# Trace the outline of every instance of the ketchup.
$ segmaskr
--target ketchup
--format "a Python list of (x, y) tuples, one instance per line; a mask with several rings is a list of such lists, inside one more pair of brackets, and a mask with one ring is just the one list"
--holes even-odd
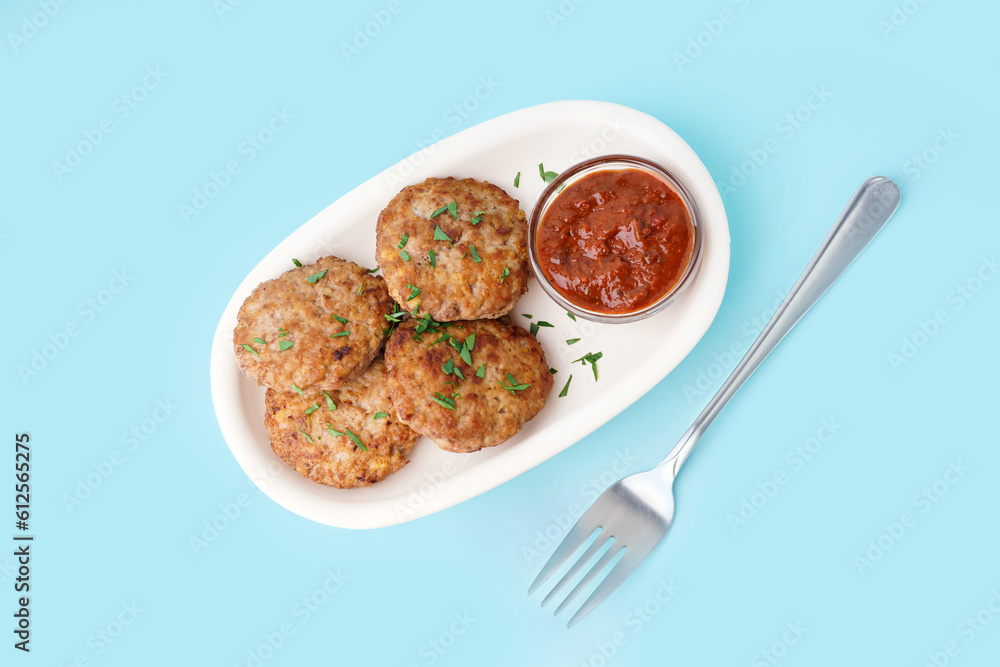
[(538, 258), (543, 272), (558, 292), (571, 302), (587, 310), (605, 314), (626, 314), (640, 311), (671, 291), (683, 275), (692, 257), (695, 237), (691, 215), (677, 193), (665, 182), (645, 171), (637, 169), (595, 171), (579, 179), (559, 194), (545, 212), (537, 231)]

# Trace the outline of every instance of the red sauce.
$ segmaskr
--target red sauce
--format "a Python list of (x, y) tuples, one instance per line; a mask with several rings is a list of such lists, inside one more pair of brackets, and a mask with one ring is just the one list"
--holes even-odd
[(694, 245), (694, 231), (690, 213), (676, 192), (662, 180), (641, 169), (596, 171), (576, 181), (555, 198), (539, 224), (536, 241), (541, 268), (557, 291), (572, 303), (591, 311), (607, 314), (625, 314), (639, 311), (657, 301), (677, 284), (691, 259)]

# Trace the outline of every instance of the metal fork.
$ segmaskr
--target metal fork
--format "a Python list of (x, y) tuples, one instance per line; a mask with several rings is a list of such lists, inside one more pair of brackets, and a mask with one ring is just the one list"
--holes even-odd
[(674, 513), (673, 483), (696, 443), (717, 415), (758, 366), (862, 251), (891, 217), (900, 202), (899, 188), (886, 177), (874, 177), (866, 180), (853, 196), (801, 276), (732, 374), (664, 460), (651, 470), (626, 477), (610, 486), (579, 519), (547, 562), (529, 589), (529, 596), (542, 585), (592, 538), (588, 547), (542, 601), (544, 607), (599, 554), (597, 561), (556, 608), (556, 616), (594, 581), (620, 553), (625, 552), (567, 623), (570, 628), (608, 598), (662, 541), (671, 525)]

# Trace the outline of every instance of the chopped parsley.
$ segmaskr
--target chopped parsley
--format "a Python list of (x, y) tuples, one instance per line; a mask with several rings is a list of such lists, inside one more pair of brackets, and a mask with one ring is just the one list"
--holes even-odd
[(432, 400), (442, 407), (450, 410), (455, 411), (455, 401), (451, 398), (445, 396), (438, 392), (435, 392), (434, 396), (431, 397)]
[(476, 372), (476, 376), (482, 379), (485, 375), (486, 370), (486, 366), (485, 363), (480, 365)]
[(467, 339), (462, 345), (459, 351), (460, 356), (467, 365), (471, 366), (472, 362), (471, 357), (471, 349), (468, 343)]
[(436, 266), (436, 256), (434, 251), (433, 250), (429, 250), (428, 252), (429, 260), (430, 265), (432, 269), (437, 267)]
[(532, 336), (536, 336), (539, 330), (539, 326), (537, 323), (533, 322), (530, 325), (530, 332)]
[(361, 296), (366, 285), (366, 282), (362, 282), (362, 283), (357, 292), (357, 296)]
[(467, 338), (466, 337), (465, 344), (469, 350), (469, 352), (473, 350), (476, 338), (476, 334), (471, 332)]
[(549, 371), (551, 375), (555, 375), (558, 372), (557, 369), (551, 368), (550, 367)]
[(369, 451), (361, 441), (354, 433), (347, 429), (345, 429), (345, 434), (354, 441), (355, 445), (359, 448), (366, 452)]
[(533, 318), (533, 315), (524, 313), (522, 313), (522, 316), (530, 320), (531, 319)]
[(374, 268), (367, 271), (367, 273), (372, 274), (376, 273), (381, 269), (378, 266)]
[(303, 394), (303, 390), (296, 385), (292, 385), (293, 390), (295, 390), (301, 397)]
[(519, 181), (521, 173), (517, 172), (513, 183), (515, 188), (519, 187)]
[(434, 211), (430, 217), (434, 218), (446, 211), (450, 213), (454, 219), (458, 219), (457, 210), (457, 204), (454, 200), (447, 205), (439, 208)]
[(475, 263), (479, 264), (482, 260), (478, 254), (474, 246), (470, 244), (470, 250)]
[(303, 266), (301, 262), (297, 259), (293, 258), (292, 260), (293, 264), (297, 267), (301, 267)]
[(282, 337), (287, 336), (290, 332), (285, 331), (283, 328), (279, 327), (278, 334), (278, 338)]
[(282, 351), (288, 350), (289, 348), (293, 347), (294, 341), (284, 340), (279, 342), (279, 350)]
[(558, 175), (558, 173), (550, 171), (545, 171), (542, 163), (538, 163), (539, 171), (540, 176), (545, 183), (551, 183)]
[(325, 276), (329, 269), (325, 269), (321, 271), (308, 277), (307, 278), (307, 283), (314, 284)]
[(437, 340), (429, 344), (429, 346), (432, 346), (444, 341), (448, 340), (452, 337), (448, 334), (444, 333)]
[(538, 326), (541, 327), (548, 327), (550, 328), (554, 326), (546, 321), (538, 321)]
[(582, 366), (591, 363), (594, 376), (596, 382), (598, 379), (598, 372), (597, 361), (604, 356), (602, 352), (596, 353), (588, 353), (582, 357), (573, 361), (572, 363), (581, 362)]
[(376, 420), (388, 417), (388, 413), (382, 412), (378, 412), (374, 415), (373, 419)]
[(319, 409), (320, 406), (317, 404), (313, 404), (313, 405), (306, 409), (306, 412), (305, 410), (307, 416), (311, 416), (312, 413)]
[(313, 439), (309, 434), (304, 431), (300, 429), (297, 429), (305, 438), (310, 444), (314, 444), (314, 440)]
[(564, 397), (567, 395), (570, 384), (573, 378), (572, 374), (571, 374), (563, 388), (557, 397)]
[(515, 391), (522, 391), (526, 389), (530, 386), (530, 383), (518, 383), (513, 377), (510, 372), (506, 372), (506, 377), (510, 385), (505, 385), (502, 381), (498, 381), (498, 384), (512, 395), (515, 395)]
[(257, 359), (259, 359), (259, 355), (258, 353), (251, 345), (247, 344), (241, 344), (241, 347), (248, 351), (249, 352)]
[(453, 373), (462, 380), (465, 381), (466, 379), (464, 375), (460, 369), (458, 368), (454, 368)]
[(567, 313), (566, 313), (569, 318), (574, 321), (577, 321), (576, 316), (572, 313), (567, 311)]
[(400, 258), (401, 258), (405, 261), (409, 261), (410, 259), (410, 255), (404, 250), (402, 250), (398, 253)]
[(407, 283), (405, 286), (411, 290), (410, 294), (407, 298), (407, 302), (413, 299), (422, 293), (422, 290), (411, 284)]
[(433, 237), (434, 240), (451, 242), (452, 240), (440, 227), (439, 225), (436, 225)]
[(330, 335), (329, 338), (333, 338), (338, 337), (350, 335), (351, 332), (349, 330), (345, 330), (345, 331)]
[(326, 399), (326, 403), (328, 411), (334, 411), (337, 407), (333, 400), (327, 392), (324, 389), (322, 392)]
[(470, 221), (472, 225), (476, 225), (481, 222), (482, 218), (486, 211), (478, 211), (474, 212), (473, 216)]
[(339, 316), (335, 315), (332, 315), (333, 318), (339, 322), (343, 324), (347, 324), (348, 320)]
[(574, 338), (570, 339), (566, 340), (567, 345), (572, 345), (580, 341), (582, 339), (580, 338)]
[(442, 367), (442, 369), (445, 374), (451, 374), (454, 369), (454, 360), (450, 358), (446, 362)]
[(510, 275), (509, 267), (505, 266), (503, 271), (501, 274), (500, 281), (501, 285), (503, 283), (505, 278)]
[(398, 249), (402, 250), (405, 246), (409, 238), (408, 234), (403, 234), (403, 235), (398, 245), (397, 244), (397, 249)]
[(253, 342), (260, 344), (266, 345), (267, 343), (266, 341), (259, 337), (254, 337)]

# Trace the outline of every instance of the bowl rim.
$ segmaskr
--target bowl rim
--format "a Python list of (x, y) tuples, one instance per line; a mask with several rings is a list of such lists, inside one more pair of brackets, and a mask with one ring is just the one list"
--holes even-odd
[[(599, 323), (627, 323), (645, 319), (662, 311), (693, 281), (700, 267), (703, 254), (704, 235), (700, 212), (696, 201), (682, 181), (667, 168), (647, 158), (625, 154), (609, 154), (588, 159), (575, 164), (565, 170), (546, 186), (535, 202), (528, 223), (528, 253), (533, 274), (547, 295), (568, 311), (576, 316)], [(694, 240), (691, 256), (682, 274), (673, 287), (653, 303), (640, 310), (617, 314), (592, 311), (572, 302), (560, 293), (550, 281), (542, 269), (538, 256), (537, 234), (545, 213), (561, 192), (563, 186), (595, 172), (617, 170), (630, 168), (646, 172), (662, 181), (676, 193), (686, 208), (692, 224)]]

